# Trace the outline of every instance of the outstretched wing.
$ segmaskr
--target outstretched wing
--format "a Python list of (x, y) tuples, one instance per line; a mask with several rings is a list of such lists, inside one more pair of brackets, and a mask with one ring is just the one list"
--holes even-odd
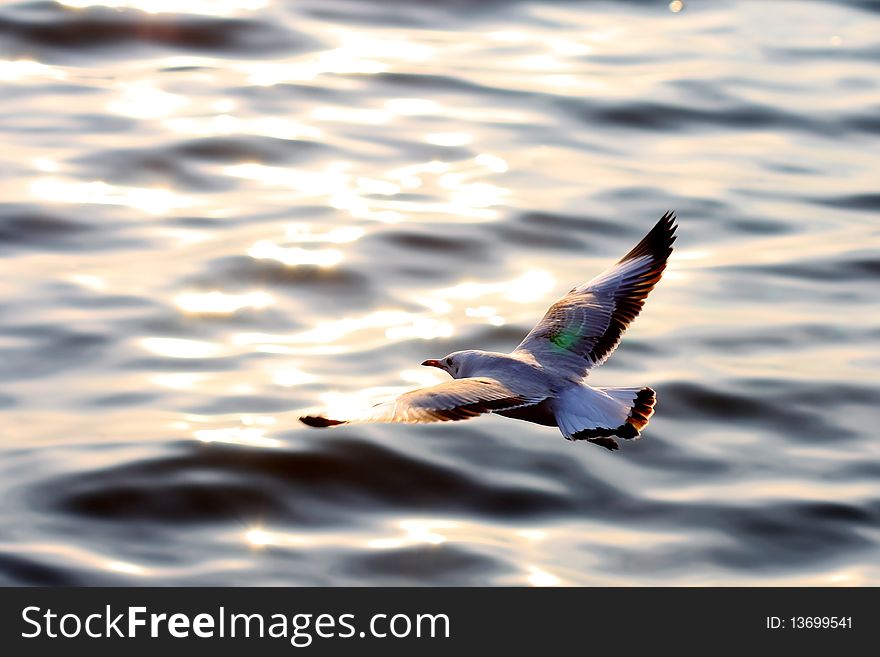
[(325, 427), (353, 423), (425, 423), (455, 420), (466, 420), (481, 414), (527, 406), (541, 401), (547, 397), (534, 391), (524, 394), (495, 379), (484, 377), (458, 379), (405, 393), (393, 400), (377, 404), (366, 414), (357, 418), (335, 419), (319, 416), (304, 416), (299, 419), (311, 427)]
[(591, 368), (604, 362), (618, 345), (623, 332), (639, 313), (647, 296), (659, 280), (672, 250), (676, 226), (674, 213), (667, 212), (647, 235), (625, 256), (611, 268), (587, 283), (573, 289), (549, 309), (543, 318), (513, 352), (514, 356), (535, 359), (544, 366), (563, 374), (579, 377), (584, 377)]

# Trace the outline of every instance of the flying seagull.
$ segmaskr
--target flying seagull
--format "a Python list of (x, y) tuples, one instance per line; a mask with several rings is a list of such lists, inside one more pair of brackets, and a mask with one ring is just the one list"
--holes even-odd
[(509, 354), (472, 350), (456, 351), (441, 359), (427, 359), (422, 365), (440, 368), (452, 376), (454, 380), (408, 392), (392, 400), (378, 404), (363, 416), (352, 419), (336, 419), (320, 416), (306, 416), (299, 418), (307, 425), (320, 428), (352, 423), (423, 423), (469, 419), (487, 412), (558, 428), (567, 440), (585, 440), (615, 451), (619, 446), (612, 436), (636, 439), (653, 414), (656, 396), (650, 387), (593, 387), (584, 382), (590, 371), (606, 361), (619, 343), (623, 332), (640, 312), (646, 298), (662, 276), (675, 239), (675, 213), (667, 212), (641, 241), (611, 268), (583, 285), (574, 288), (553, 305), (520, 344)]

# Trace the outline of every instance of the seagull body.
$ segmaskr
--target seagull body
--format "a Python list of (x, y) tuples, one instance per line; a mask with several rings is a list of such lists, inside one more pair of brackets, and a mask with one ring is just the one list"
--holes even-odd
[(586, 440), (612, 450), (619, 448), (612, 435), (626, 439), (637, 438), (653, 414), (656, 396), (649, 387), (593, 387), (584, 382), (591, 369), (604, 363), (617, 346), (625, 329), (639, 313), (645, 300), (664, 272), (675, 238), (675, 214), (666, 213), (640, 243), (612, 267), (589, 282), (575, 288), (550, 307), (543, 318), (510, 354), (472, 350), (456, 351), (443, 358), (426, 360), (422, 365), (440, 368), (451, 375), (454, 380), (408, 392), (390, 401), (377, 404), (365, 416), (349, 419), (334, 419), (321, 416), (305, 416), (300, 419), (309, 426), (320, 427), (369, 422), (420, 423), (469, 419), (487, 412), (558, 428), (567, 440)]

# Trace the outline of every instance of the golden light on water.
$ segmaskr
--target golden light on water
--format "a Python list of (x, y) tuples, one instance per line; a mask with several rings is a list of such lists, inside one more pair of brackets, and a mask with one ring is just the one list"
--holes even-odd
[(478, 155), (475, 159), (475, 162), (479, 165), (483, 166), (496, 173), (503, 173), (507, 171), (509, 167), (506, 161), (498, 156), (486, 153)]
[(505, 324), (505, 319), (497, 314), (496, 308), (489, 306), (480, 306), (476, 308), (471, 307), (465, 308), (465, 313), (468, 317), (485, 319), (490, 324), (496, 326), (501, 326)]
[(270, 448), (277, 448), (283, 446), (282, 441), (264, 436), (266, 430), (258, 427), (228, 427), (216, 429), (202, 429), (192, 432), (196, 439), (204, 443), (224, 443), (251, 447)]
[(531, 586), (540, 587), (560, 586), (561, 580), (556, 576), (551, 573), (536, 566), (527, 566), (528, 576), (528, 581)]
[(49, 173), (55, 173), (60, 170), (61, 166), (57, 161), (49, 158), (42, 157), (34, 159), (32, 163), (35, 169), (42, 172)]
[(439, 545), (447, 541), (442, 531), (459, 528), (459, 523), (454, 521), (426, 519), (407, 519), (399, 521), (398, 525), (402, 532), (400, 536), (371, 539), (367, 541), (367, 547), (375, 549), (398, 549), (404, 547), (421, 544), (434, 545)]
[[(417, 220), (422, 217), (429, 221), (442, 217), (444, 221), (457, 218), (468, 222), (496, 220), (499, 214), (493, 207), (507, 204), (512, 190), (489, 181), (487, 177), (504, 173), (509, 166), (503, 158), (489, 153), (482, 153), (474, 157), (454, 162), (430, 161), (396, 168), (378, 175), (357, 175), (352, 162), (338, 161), (310, 170), (245, 163), (225, 167), (224, 173), (233, 177), (253, 181), (266, 188), (282, 190), (301, 199), (317, 199), (334, 208), (348, 212), (352, 217), (388, 223)], [(405, 190), (418, 188), (425, 199), (416, 201), (395, 198)], [(463, 139), (460, 134), (453, 139)], [(452, 146), (452, 137), (447, 143)]]
[(245, 534), (245, 540), (251, 545), (257, 548), (263, 547), (272, 543), (272, 536), (264, 530), (259, 528), (255, 528), (248, 530)]
[(318, 377), (295, 368), (291, 367), (286, 367), (276, 371), (272, 376), (272, 382), (279, 386), (287, 388), (312, 383), (318, 380)]
[(495, 283), (483, 283), (472, 281), (463, 282), (455, 286), (440, 290), (435, 294), (441, 298), (448, 298), (466, 300), (472, 300), (491, 295), (500, 294), (507, 300), (519, 303), (528, 303), (545, 298), (555, 285), (555, 280), (553, 276), (544, 270), (531, 270), (512, 280)]
[(106, 563), (106, 568), (109, 570), (131, 575), (144, 576), (151, 574), (146, 568), (132, 563), (112, 560)]
[(384, 196), (392, 196), (401, 192), (401, 187), (394, 183), (387, 181), (360, 176), (356, 180), (356, 186), (365, 193), (370, 194), (376, 194)]
[(166, 92), (155, 86), (152, 82), (146, 80), (120, 84), (120, 97), (108, 103), (108, 110), (114, 113), (140, 119), (153, 119), (168, 116), (187, 105), (189, 101), (186, 97)]
[(340, 263), (343, 259), (343, 253), (335, 249), (310, 250), (297, 247), (283, 247), (267, 240), (261, 240), (248, 249), (248, 255), (257, 260), (274, 260), (288, 266), (313, 265), (321, 267), (331, 267)]
[(85, 274), (75, 274), (68, 277), (69, 281), (84, 288), (95, 291), (103, 291), (107, 289), (107, 282), (102, 278), (98, 276)]
[(175, 299), (175, 305), (187, 313), (196, 314), (215, 314), (226, 315), (235, 313), (243, 309), (260, 309), (268, 307), (274, 303), (273, 297), (264, 291), (257, 291), (244, 294), (229, 294), (217, 291), (203, 293), (191, 292), (178, 295)]
[[(456, 334), (455, 316), (483, 321), (493, 326), (502, 326), (508, 322), (508, 318), (499, 314), (498, 303), (524, 305), (544, 300), (555, 286), (555, 279), (544, 270), (530, 270), (513, 279), (494, 283), (463, 282), (453, 287), (420, 293), (413, 296), (411, 301), (427, 309), (422, 313), (393, 309), (378, 310), (359, 316), (352, 316), (319, 322), (306, 330), (285, 334), (250, 332), (237, 333), (231, 340), (234, 345), (268, 353), (299, 355), (339, 354), (369, 350), (389, 341), (426, 340), (451, 337)], [(477, 304), (473, 302), (483, 299), (493, 303)]]
[(425, 139), (428, 143), (440, 146), (452, 147), (463, 146), (470, 143), (473, 138), (470, 134), (459, 132), (451, 132), (447, 133), (431, 133), (426, 135)]
[(371, 408), (376, 404), (393, 398), (408, 391), (411, 387), (401, 386), (374, 386), (350, 392), (325, 392), (318, 395), (321, 412), (332, 418), (342, 420), (354, 419), (368, 415)]
[(433, 114), (438, 114), (442, 112), (443, 107), (439, 102), (431, 100), (419, 98), (397, 98), (386, 101), (385, 106), (391, 113), (403, 116), (419, 116)]
[(64, 180), (57, 178), (39, 178), (31, 183), (30, 192), (32, 196), (49, 203), (90, 204), (124, 206), (152, 215), (164, 215), (173, 210), (191, 206), (191, 200), (166, 188), (147, 188), (128, 186), (112, 185), (103, 181), (81, 182)]
[(153, 338), (145, 338), (140, 341), (141, 346), (148, 351), (157, 355), (170, 358), (189, 359), (216, 358), (228, 354), (228, 349), (224, 345), (212, 342), (190, 339), (168, 338), (155, 337)]
[[(263, 342), (271, 342), (279, 344), (323, 344), (335, 342), (359, 332), (377, 328), (387, 335), (387, 329), (410, 327), (413, 332), (421, 318), (415, 314), (400, 310), (379, 310), (360, 317), (350, 317), (322, 322), (308, 330), (288, 335), (278, 335), (246, 333), (239, 334), (233, 339), (236, 344), (253, 344)], [(427, 329), (433, 329), (435, 325), (431, 324)]]
[(0, 60), (0, 81), (7, 82), (18, 82), (32, 78), (58, 80), (63, 80), (67, 78), (67, 74), (63, 69), (31, 60), (23, 60)]
[(116, 9), (130, 8), (152, 14), (165, 13), (189, 13), (222, 16), (229, 16), (242, 11), (255, 11), (267, 6), (270, 0), (56, 0), (62, 5), (76, 9), (83, 9), (91, 7), (104, 7)]

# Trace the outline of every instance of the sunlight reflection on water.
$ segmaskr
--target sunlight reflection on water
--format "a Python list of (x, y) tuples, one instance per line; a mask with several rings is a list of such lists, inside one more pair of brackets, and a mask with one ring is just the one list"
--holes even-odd
[[(634, 583), (876, 585), (878, 443), (871, 433), (879, 403), (875, 316), (877, 275), (877, 11), (863, 4), (822, 0), (805, 15), (792, 3), (411, 3), (239, 0), (61, 1), (0, 6), (7, 33), (0, 69), (5, 90), (0, 219), (0, 294), (0, 410), (4, 415), (3, 490), (2, 583), (395, 584), (613, 585)], [(666, 208), (679, 211), (680, 237), (663, 280), (609, 363), (592, 375), (599, 385), (652, 385), (659, 405), (644, 438), (613, 454), (563, 441), (555, 431), (499, 418), (427, 427), (352, 427), (318, 434), (298, 424), (298, 413), (324, 405), (344, 414), (444, 377), (417, 363), (464, 347), (510, 350), (557, 297), (621, 257)]]

